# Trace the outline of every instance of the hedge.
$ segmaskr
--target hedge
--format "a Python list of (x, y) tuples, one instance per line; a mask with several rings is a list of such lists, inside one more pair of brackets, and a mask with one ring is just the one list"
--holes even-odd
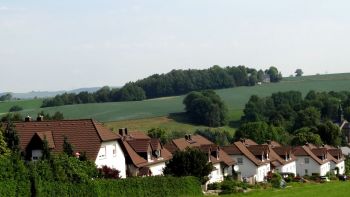
[(81, 183), (77, 184), (56, 182), (37, 181), (36, 188), (36, 192), (35, 196), (39, 197), (42, 196), (82, 196), (86, 197), (95, 196), (103, 196), (134, 197), (146, 197), (150, 196), (154, 197), (173, 196), (198, 196), (202, 195), (200, 182), (195, 177), (183, 177), (179, 178), (173, 177), (163, 177), (159, 176), (156, 177), (130, 178), (118, 180), (111, 180), (99, 179), (93, 180), (89, 183)]
[(31, 186), (29, 181), (25, 181), (7, 180), (2, 180), (4, 181), (0, 181), (0, 196), (9, 197), (15, 197), (19, 196), (22, 197), (31, 196)]

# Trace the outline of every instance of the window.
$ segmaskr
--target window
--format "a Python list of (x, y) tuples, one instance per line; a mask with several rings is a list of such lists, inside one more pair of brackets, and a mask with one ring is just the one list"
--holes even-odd
[(117, 147), (116, 149), (117, 145), (118, 144), (114, 144), (113, 147), (113, 156), (116, 157), (116, 151)]
[(100, 148), (99, 154), (99, 158), (102, 159), (106, 158), (106, 147), (104, 146)]
[(237, 161), (238, 165), (242, 165), (243, 163), (243, 158), (237, 158)]
[(305, 158), (304, 161), (305, 164), (308, 164), (309, 162), (309, 158)]
[(308, 169), (305, 169), (305, 175), (308, 175)]

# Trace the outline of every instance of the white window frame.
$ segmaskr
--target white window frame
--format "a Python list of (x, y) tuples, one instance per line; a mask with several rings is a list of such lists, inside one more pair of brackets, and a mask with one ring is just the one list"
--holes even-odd
[(101, 146), (100, 150), (99, 159), (106, 159), (106, 146)]

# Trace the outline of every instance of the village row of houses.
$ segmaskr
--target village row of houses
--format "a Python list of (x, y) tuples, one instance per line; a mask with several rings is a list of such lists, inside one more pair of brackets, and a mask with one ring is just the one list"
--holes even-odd
[(43, 141), (46, 140), (49, 148), (55, 153), (63, 152), (63, 143), (65, 138), (73, 145), (76, 156), (85, 154), (88, 159), (95, 162), (98, 167), (107, 166), (119, 170), (122, 178), (130, 176), (153, 176), (162, 175), (166, 164), (177, 150), (183, 151), (187, 148), (198, 148), (208, 154), (208, 161), (213, 164), (214, 169), (209, 176), (209, 183), (222, 181), (225, 176), (231, 176), (234, 174), (243, 179), (253, 182), (263, 182), (269, 172), (291, 173), (299, 176), (318, 174), (321, 176), (325, 175), (332, 170), (339, 174), (343, 174), (345, 169), (344, 156), (339, 148), (328, 146), (317, 147), (311, 144), (295, 147), (291, 147), (283, 146), (276, 142), (270, 141), (264, 144), (258, 144), (249, 139), (243, 139), (228, 146), (221, 147), (217, 145), (200, 135), (187, 135), (182, 138), (175, 139), (164, 145), (157, 139), (152, 139), (143, 132), (129, 131), (125, 128), (120, 130), (116, 134), (101, 124), (91, 119), (73, 120), (49, 121), (45, 121), (39, 116), (36, 122), (29, 119), (23, 122), (18, 122), (14, 123), (15, 127), (20, 139), (20, 146), (24, 156), (28, 160), (38, 160), (42, 155), (43, 145)]

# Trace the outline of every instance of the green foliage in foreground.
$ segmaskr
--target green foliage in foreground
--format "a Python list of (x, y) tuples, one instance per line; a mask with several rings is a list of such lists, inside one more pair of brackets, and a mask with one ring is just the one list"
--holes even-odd
[(171, 196), (169, 197), (182, 196), (200, 196), (202, 192), (199, 181), (193, 177), (183, 177), (179, 178), (171, 177), (164, 177), (161, 176), (157, 177), (130, 178), (118, 180), (104, 180), (100, 179), (92, 180), (88, 183), (72, 184), (73, 183), (55, 182), (39, 181), (37, 185), (36, 196), (40, 197), (43, 196), (83, 196), (87, 197), (94, 196), (107, 196), (130, 197), (144, 197), (148, 196), (157, 197)]

